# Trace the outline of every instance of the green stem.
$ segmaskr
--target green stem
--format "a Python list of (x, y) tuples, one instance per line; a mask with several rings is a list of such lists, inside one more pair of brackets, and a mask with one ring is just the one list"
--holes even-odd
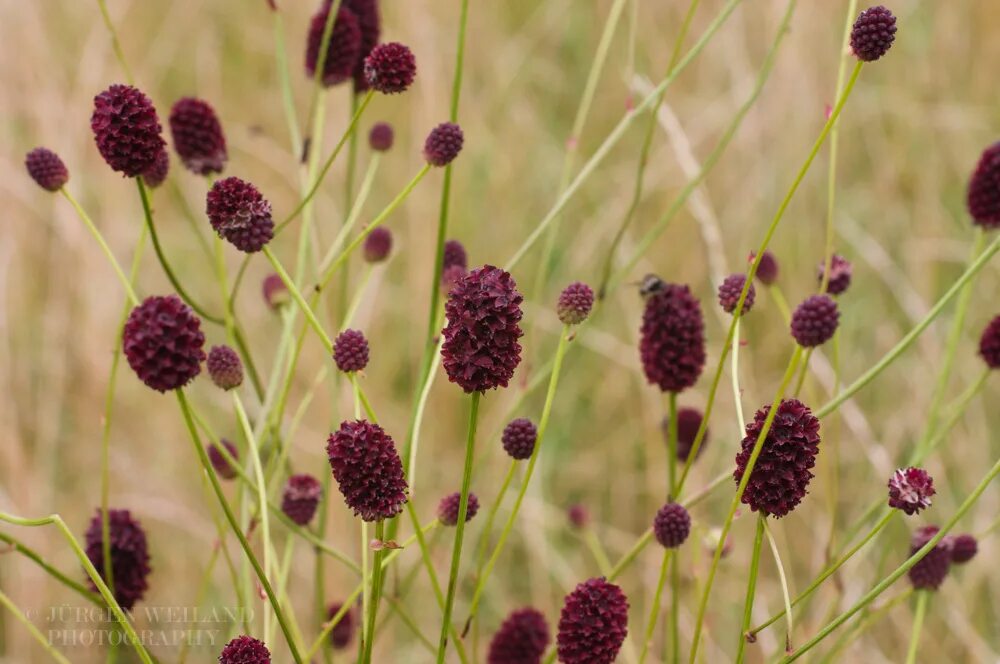
[(752, 552), (752, 556), (744, 605), (742, 627), (740, 633), (736, 660), (738, 664), (743, 662), (745, 657), (746, 637), (751, 621), (756, 585), (759, 572), (759, 565), (763, 539), (766, 526), (765, 523), (766, 515), (760, 514), (757, 519), (757, 524)]
[(763, 519), (764, 524), (765, 534), (778, 571), (787, 622), (787, 627), (785, 643), (785, 648), (786, 652), (792, 652), (792, 640), (794, 632), (794, 626), (789, 587), (788, 581), (775, 539), (767, 523), (766, 519)]
[(17, 607), (11, 599), (0, 589), (0, 604), (7, 608), (16, 619), (23, 624), (32, 636), (40, 645), (45, 650), (51, 655), (51, 657), (61, 664), (71, 664), (69, 660), (59, 652), (31, 621), (23, 611)]
[(7, 553), (14, 551), (18, 552), (35, 563), (56, 580), (88, 601), (98, 606), (104, 606), (101, 597), (66, 575), (46, 562), (41, 554), (31, 548), (16, 538), (4, 532), (0, 532), (0, 540), (10, 546), (1, 553)]
[(923, 624), (931, 591), (925, 589), (917, 591), (917, 602), (916, 611), (914, 616), (910, 642), (906, 660), (906, 664), (915, 664), (917, 657), (917, 653)]
[(644, 664), (651, 644), (659, 613), (663, 589), (666, 584), (666, 577), (668, 576), (669, 564), (675, 549), (666, 549), (664, 552), (658, 581), (648, 619), (646, 625), (642, 647), (639, 658), (639, 664)]
[(112, 21), (106, 5), (106, 0), (97, 0), (103, 21), (110, 34), (113, 49), (121, 67), (125, 74), (127, 82), (131, 85), (134, 85), (134, 77), (125, 57), (117, 32)]
[(129, 299), (133, 305), (139, 304), (139, 300), (130, 280), (125, 274), (123, 270), (100, 231), (90, 217), (67, 189), (63, 187), (60, 191), (73, 207), (93, 237), (97, 242), (115, 272)]
[(268, 246), (264, 246), (262, 251), (283, 282), (306, 319), (309, 325), (323, 342), (325, 351), (332, 352), (333, 342), (322, 326), (309, 304), (305, 300), (294, 281)]
[[(372, 587), (367, 618), (368, 626), (366, 631), (367, 635), (364, 641), (364, 654), (363, 663), (368, 664), (372, 661), (372, 652), (375, 635), (375, 626), (380, 596), (380, 586), (382, 573), (381, 566), (381, 560), (384, 555), (385, 549), (383, 545), (375, 550), (371, 587)], [(380, 543), (384, 541), (384, 521), (380, 520), (375, 525), (375, 537)]]

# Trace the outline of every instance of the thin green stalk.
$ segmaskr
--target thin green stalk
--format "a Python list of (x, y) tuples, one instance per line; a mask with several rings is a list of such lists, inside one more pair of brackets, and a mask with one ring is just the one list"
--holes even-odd
[(745, 648), (747, 641), (746, 635), (750, 625), (757, 581), (759, 573), (759, 566), (763, 539), (766, 526), (765, 521), (766, 517), (763, 513), (757, 516), (756, 529), (744, 606), (742, 627), (740, 632), (736, 662), (740, 663), (744, 661), (745, 655)]
[[(366, 631), (367, 635), (364, 641), (364, 652), (363, 663), (368, 664), (372, 661), (372, 652), (375, 635), (375, 626), (380, 596), (380, 580), (382, 575), (381, 560), (385, 552), (385, 547), (381, 546), (375, 550), (371, 586), (372, 588), (367, 617), (368, 626)], [(378, 520), (375, 527), (375, 537), (380, 543), (384, 541), (384, 520)]]
[[(670, 392), (668, 399), (669, 404), (668, 445), (668, 501), (674, 501), (677, 478), (678, 409), (676, 392)], [(679, 632), (680, 586), (677, 556), (673, 556), (670, 563), (671, 609), (669, 613), (670, 647), (672, 656), (671, 661), (675, 662), (679, 661)], [(649, 636), (643, 646), (645, 652), (650, 637)], [(655, 615), (650, 615), (651, 621), (655, 623)], [(668, 564), (665, 558), (664, 565)], [(661, 573), (661, 584), (663, 579)]]
[(0, 532), (0, 541), (5, 542), (9, 548), (4, 549), (1, 553), (8, 553), (14, 551), (20, 553), (35, 563), (57, 581), (78, 594), (83, 598), (99, 607), (104, 606), (101, 597), (46, 562), (41, 554), (31, 548), (16, 538), (4, 532)]
[(134, 77), (126, 59), (116, 30), (112, 21), (106, 5), (106, 0), (97, 0), (103, 21), (110, 34), (113, 49), (127, 80), (130, 85), (134, 85)]
[(512, 460), (510, 464), (495, 498), (489, 509), (484, 527), (481, 533), (480, 538), (477, 555), (476, 576), (477, 580), (481, 576), (486, 559), (486, 553), (489, 548), (495, 518), (504, 499), (518, 467), (518, 460)]
[(881, 606), (871, 611), (866, 611), (858, 623), (841, 635), (830, 650), (824, 657), (822, 661), (823, 664), (835, 664), (840, 661), (837, 657), (842, 649), (857, 638), (869, 627), (884, 618), (892, 609), (908, 600), (914, 594), (915, 589), (910, 587)]
[(601, 574), (606, 576), (610, 574), (612, 567), (609, 558), (592, 526), (585, 526), (582, 536), (596, 563)]
[(325, 351), (332, 351), (333, 343), (330, 337), (325, 331), (309, 304), (305, 300), (294, 281), (268, 246), (264, 246), (262, 251), (283, 282), (310, 326), (323, 342)]
[[(380, 153), (374, 153), (367, 169), (357, 196), (353, 200), (348, 216), (320, 263), (317, 272), (323, 276), (342, 248), (348, 234), (356, 224), (365, 203), (370, 193), (371, 187), (381, 159)], [(321, 281), (321, 287), (325, 289), (326, 283)]]
[(16, 619), (21, 622), (40, 646), (50, 654), (52, 658), (61, 664), (71, 664), (69, 660), (58, 651), (47, 638), (43, 635), (22, 610), (18, 608), (8, 596), (0, 589), (0, 604), (7, 608)]
[(64, 187), (59, 190), (74, 208), (78, 215), (100, 247), (115, 272), (127, 295), (132, 304), (135, 305), (139, 303), (139, 298), (134, 290), (131, 282), (125, 274), (123, 270), (100, 231), (90, 217), (67, 189)]
[(917, 657), (917, 653), (919, 646), (920, 637), (929, 599), (932, 593), (928, 589), (917, 590), (917, 604), (912, 627), (910, 643), (906, 660), (906, 664), (915, 664)]
[[(360, 525), (361, 533), (360, 541), (362, 564), (362, 581), (363, 585), (362, 600), (362, 616), (360, 633), (361, 639), (358, 648), (358, 662), (362, 661), (367, 642), (370, 637), (367, 618), (371, 612), (372, 580), (369, 558), (370, 547), (368, 533), (368, 521), (362, 520)], [(357, 411), (357, 401), (355, 407)]]
[(740, 321), (737, 320), (731, 345), (731, 378), (734, 402), (739, 432), (743, 432), (746, 428), (745, 419), (742, 406), (742, 393), (739, 380), (739, 362), (740, 334)]
[(657, 621), (659, 613), (663, 589), (666, 584), (669, 568), (669, 563), (675, 550), (673, 549), (665, 549), (663, 556), (659, 577), (649, 615), (646, 625), (642, 647), (639, 658), (639, 664), (644, 664), (646, 660), (649, 648), (653, 639), (653, 635)]
[(778, 571), (787, 622), (787, 627), (785, 643), (785, 648), (786, 652), (792, 652), (792, 640), (794, 632), (794, 626), (792, 609), (790, 597), (789, 585), (776, 542), (767, 523), (766, 519), (763, 519), (765, 534)]
[(669, 415), (668, 426), (668, 444), (667, 454), (668, 476), (667, 480), (668, 492), (668, 501), (672, 501), (675, 495), (674, 491), (676, 482), (677, 448), (678, 429), (677, 414), (678, 409), (677, 404), (677, 392), (670, 392), (668, 395), (668, 411)]

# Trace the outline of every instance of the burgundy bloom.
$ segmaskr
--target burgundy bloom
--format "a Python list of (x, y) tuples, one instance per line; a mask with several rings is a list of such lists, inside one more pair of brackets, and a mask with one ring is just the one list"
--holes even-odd
[(931, 476), (925, 470), (915, 467), (897, 469), (888, 482), (889, 494), (888, 503), (890, 507), (901, 510), (908, 515), (916, 514), (931, 505), (931, 498), (935, 493)]
[(853, 52), (859, 60), (869, 62), (877, 60), (886, 54), (892, 46), (897, 29), (895, 16), (884, 6), (879, 5), (862, 11), (854, 23), (850, 36), (850, 44)]
[[(783, 399), (764, 442), (742, 497), (742, 502), (750, 506), (751, 510), (779, 518), (791, 512), (806, 494), (808, 485), (813, 476), (811, 469), (814, 465), (820, 440), (819, 421), (804, 404), (795, 399)], [(756, 412), (754, 420), (746, 425), (746, 435), (742, 441), (742, 450), (737, 454), (734, 478), (738, 486), (743, 477), (747, 464), (770, 409), (769, 404)]]
[(529, 607), (514, 611), (506, 618), (491, 640), (486, 664), (540, 664), (551, 637), (544, 615), (536, 609)]
[(447, 122), (436, 126), (426, 138), (423, 153), (428, 164), (438, 167), (447, 166), (459, 155), (464, 143), (464, 135), (459, 125)]
[[(111, 570), (114, 584), (113, 595), (121, 607), (126, 611), (132, 609), (143, 597), (148, 587), (147, 578), (151, 571), (149, 564), (146, 535), (140, 523), (132, 517), (128, 510), (109, 509), (108, 513), (111, 561)], [(101, 509), (96, 509), (85, 536), (87, 557), (103, 579), (107, 581), (103, 554), (102, 515)], [(90, 587), (96, 591), (96, 585), (90, 580)]]
[(582, 529), (587, 527), (590, 522), (590, 514), (586, 507), (579, 503), (570, 505), (567, 511), (567, 516), (572, 526), (577, 529)]
[(667, 502), (657, 513), (653, 522), (653, 530), (658, 542), (665, 548), (677, 548), (688, 538), (691, 528), (691, 520), (688, 511), (679, 503)]
[(980, 339), (979, 350), (980, 354), (987, 365), (991, 369), (1000, 369), (1000, 314), (992, 319), (984, 330)]
[(129, 177), (139, 176), (153, 165), (165, 143), (161, 136), (162, 129), (154, 106), (149, 98), (137, 88), (126, 85), (113, 85), (94, 98), (94, 109), (91, 119), (91, 126), (99, 152), (112, 169)]
[(700, 305), (687, 286), (672, 284), (663, 284), (647, 297), (641, 329), (640, 356), (647, 381), (658, 386), (663, 392), (679, 392), (694, 385), (703, 369), (705, 358), (705, 343), (703, 318)]
[[(331, 645), (336, 649), (341, 650), (347, 647), (351, 641), (356, 628), (355, 621), (355, 612), (353, 608), (349, 608), (333, 628), (330, 633), (330, 637)], [(334, 616), (341, 611), (343, 604), (339, 602), (331, 604), (328, 608), (328, 619), (333, 619)]]
[(289, 477), (284, 489), (281, 508), (283, 513), (296, 524), (304, 526), (310, 522), (316, 511), (322, 496), (322, 486), (316, 478), (307, 474), (297, 474)]
[[(767, 286), (772, 285), (777, 279), (779, 272), (779, 265), (773, 253), (769, 250), (765, 250), (762, 255), (756, 271), (755, 276), (761, 283)], [(756, 252), (751, 252), (748, 257), (748, 263), (752, 263), (756, 255)]]
[(228, 158), (225, 138), (221, 124), (212, 106), (203, 100), (191, 97), (184, 97), (175, 102), (170, 113), (169, 122), (175, 150), (186, 168), (197, 175), (205, 175), (222, 172)]
[[(950, 538), (945, 537), (908, 571), (908, 575), (915, 589), (937, 590), (946, 577), (950, 567), (952, 554)], [(921, 528), (914, 532), (911, 538), (910, 557), (914, 554), (931, 540), (941, 530), (936, 526), (931, 525)]]
[(181, 388), (199, 374), (205, 355), (203, 350), (204, 336), (200, 328), (200, 320), (175, 294), (163, 297), (150, 296), (132, 310), (123, 330), (123, 349), (130, 366), (144, 383), (151, 388), (161, 392)]
[(357, 330), (349, 329), (341, 333), (336, 339), (334, 345), (334, 359), (337, 366), (342, 372), (349, 373), (361, 371), (367, 366), (369, 358), (369, 348), (368, 343), (363, 333)]
[(1000, 228), (1000, 141), (984, 150), (974, 172), (970, 178), (967, 191), (967, 208), (973, 219), (973, 223), (989, 230)]
[[(322, 72), (322, 84), (327, 87), (341, 83), (351, 78), (361, 53), (361, 29), (356, 15), (342, 3), (339, 9), (332, 28)], [(305, 61), (306, 72), (311, 79), (315, 77), (324, 32), (331, 8), (331, 2), (325, 2), (320, 10), (312, 17), (308, 34)]]
[(367, 236), (363, 245), (363, 253), (365, 261), (369, 263), (378, 263), (383, 261), (387, 258), (391, 251), (393, 243), (393, 237), (391, 231), (385, 227), (379, 226), (372, 230), (370, 234)]
[[(237, 476), (237, 472), (233, 465), (228, 461), (216, 445), (213, 443), (208, 446), (207, 452), (208, 457), (217, 475), (222, 478), (229, 480), (233, 479)], [(234, 444), (228, 440), (223, 438), (219, 441), (235, 462), (239, 459), (238, 451)]]
[[(689, 456), (703, 418), (702, 412), (693, 408), (680, 408), (678, 412), (677, 443), (676, 453), (679, 461), (686, 462)], [(663, 419), (661, 426), (665, 440), (669, 445), (670, 427), (669, 416)], [(709, 438), (707, 428), (695, 458), (700, 457), (707, 445)]]
[(557, 306), (557, 311), (560, 321), (567, 325), (576, 325), (581, 323), (588, 317), (594, 302), (594, 292), (589, 286), (581, 282), (574, 282), (569, 285), (561, 292)]
[(951, 563), (963, 564), (974, 558), (978, 551), (978, 543), (976, 538), (970, 534), (962, 534), (951, 538)]
[[(356, 93), (368, 91), (369, 86), (365, 76), (364, 67), (365, 60), (372, 50), (379, 42), (381, 31), (381, 23), (378, 0), (342, 0), (342, 5), (351, 11), (357, 18), (360, 31), (360, 44), (359, 55), (353, 71), (354, 89)], [(327, 5), (331, 4), (331, 0), (327, 0)]]
[(459, 266), (467, 270), (468, 264), (466, 250), (463, 245), (459, 240), (451, 239), (445, 242), (443, 248), (443, 268), (446, 269), (451, 266)]
[[(852, 276), (853, 266), (848, 260), (837, 254), (831, 255), (831, 269), (826, 292), (831, 295), (839, 295), (846, 291), (850, 285)], [(817, 283), (821, 284), (825, 268), (825, 260), (819, 263), (817, 267)]]
[(262, 283), (262, 293), (267, 304), (272, 310), (277, 309), (290, 301), (290, 297), (287, 287), (284, 283), (279, 275), (275, 273), (271, 273), (266, 276)]
[(416, 60), (410, 48), (398, 42), (390, 42), (376, 45), (364, 60), (364, 76), (369, 86), (379, 92), (386, 94), (392, 94), (404, 92), (413, 82), (416, 74)]
[(224, 390), (231, 390), (243, 383), (243, 367), (242, 362), (236, 352), (230, 347), (224, 345), (211, 347), (206, 362), (206, 367), (213, 383), (218, 387)]
[[(718, 300), (724, 311), (730, 314), (734, 312), (739, 301), (746, 279), (745, 275), (741, 273), (735, 273), (725, 278), (718, 290)], [(742, 306), (741, 315), (748, 313), (751, 309), (753, 305), (755, 297), (755, 289), (752, 282)]]
[(25, 161), (25, 166), (31, 178), (41, 187), (51, 192), (58, 191), (69, 179), (68, 170), (58, 155), (44, 147), (38, 147), (26, 154)]
[(270, 664), (271, 660), (270, 652), (262, 641), (245, 635), (241, 635), (229, 641), (222, 651), (218, 659), (220, 664)]
[(580, 583), (565, 599), (558, 627), (557, 641), (559, 661), (565, 664), (613, 664), (628, 632), (627, 628), (629, 604), (626, 597), (619, 587), (606, 581), (603, 576)]
[(218, 235), (232, 244), (241, 251), (251, 253), (259, 251), (272, 239), (274, 232), (274, 225), (271, 215), (271, 203), (266, 200), (255, 186), (250, 183), (235, 177), (228, 177), (214, 183), (207, 195), (206, 209), (211, 225)]
[(393, 146), (394, 140), (394, 131), (391, 124), (384, 122), (379, 122), (372, 126), (369, 135), (369, 144), (372, 149), (378, 152), (384, 152), (389, 150)]
[(531, 421), (525, 418), (517, 418), (508, 423), (502, 432), (502, 444), (509, 456), (516, 460), (524, 460), (530, 458), (534, 450), (537, 437), (537, 429)]
[(144, 183), (148, 188), (157, 188), (164, 182), (169, 172), (169, 156), (167, 150), (163, 149), (158, 153), (157, 157), (151, 166), (144, 171), (141, 176)]
[(371, 522), (391, 518), (400, 512), (407, 499), (408, 487), (394, 440), (378, 425), (362, 420), (352, 422), (344, 421), (338, 431), (329, 436), (327, 451), (332, 471), (347, 505), (365, 521)]
[[(459, 520), (461, 495), (458, 491), (442, 498), (438, 507), (438, 518), (442, 525), (449, 526), (456, 526)], [(465, 522), (468, 523), (477, 514), (479, 507), (479, 502), (477, 497), (473, 493), (469, 493), (468, 497)]]
[(521, 347), (517, 340), (524, 334), (518, 324), (522, 316), (521, 306), (522, 298), (510, 273), (488, 265), (469, 273), (451, 289), (445, 307), (447, 324), (443, 331), (444, 341), (442, 348), (443, 364), (450, 380), (463, 388), (466, 393), (481, 392), (501, 386), (506, 387), (520, 361)]
[(808, 348), (821, 345), (833, 337), (839, 323), (839, 312), (836, 302), (827, 295), (813, 295), (802, 302), (793, 312), (790, 326), (792, 336), (800, 346)]

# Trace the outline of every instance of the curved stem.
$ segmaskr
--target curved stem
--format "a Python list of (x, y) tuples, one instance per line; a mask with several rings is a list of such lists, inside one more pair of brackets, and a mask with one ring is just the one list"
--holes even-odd
[(759, 567), (763, 538), (766, 526), (765, 522), (766, 516), (760, 513), (757, 520), (747, 587), (744, 605), (742, 627), (740, 633), (736, 660), (738, 664), (743, 662), (745, 657), (745, 649), (747, 641), (747, 635), (751, 620), (756, 586), (759, 571)]
[(69, 660), (58, 651), (47, 638), (43, 635), (22, 610), (18, 608), (8, 596), (0, 589), (0, 604), (7, 608), (16, 619), (22, 623), (39, 645), (51, 655), (51, 657), (61, 664), (71, 664)]
[(41, 554), (31, 548), (16, 538), (4, 532), (0, 532), (0, 541), (7, 543), (9, 547), (2, 552), (7, 553), (11, 551), (17, 551), (35, 563), (56, 580), (78, 594), (83, 598), (99, 607), (103, 605), (101, 597), (66, 575), (45, 561)]
[(785, 607), (785, 613), (787, 620), (787, 627), (785, 643), (786, 652), (791, 652), (792, 648), (792, 641), (794, 630), (793, 616), (790, 597), (789, 585), (776, 542), (767, 523), (766, 519), (763, 519), (765, 534), (777, 568)]

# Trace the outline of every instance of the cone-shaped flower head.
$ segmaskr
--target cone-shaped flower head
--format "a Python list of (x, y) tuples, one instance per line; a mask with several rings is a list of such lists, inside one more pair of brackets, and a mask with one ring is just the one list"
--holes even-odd
[(443, 256), (442, 263), (443, 269), (456, 265), (461, 267), (466, 270), (468, 266), (467, 252), (463, 244), (459, 240), (451, 239), (445, 242), (443, 248)]
[[(777, 280), (779, 273), (779, 265), (777, 259), (771, 251), (765, 250), (762, 255), (756, 271), (755, 276), (762, 284), (770, 286)], [(748, 259), (748, 263), (752, 263), (756, 255), (756, 252), (750, 252)]]
[[(457, 492), (444, 496), (439, 503), (437, 514), (442, 525), (449, 526), (456, 526), (459, 520), (461, 494)], [(475, 494), (469, 492), (465, 520), (467, 524), (477, 514), (479, 507), (479, 501)]]
[[(322, 71), (322, 85), (329, 87), (351, 79), (361, 54), (361, 30), (357, 16), (343, 4), (339, 8), (332, 30)], [(325, 28), (331, 9), (330, 2), (324, 2), (323, 6), (311, 19), (307, 40), (305, 63), (306, 72), (310, 79), (315, 78)]]
[(853, 52), (858, 59), (867, 62), (878, 60), (888, 52), (893, 43), (897, 29), (895, 16), (884, 6), (878, 5), (862, 11), (854, 23), (850, 36), (850, 44)]
[(792, 336), (799, 345), (807, 348), (821, 345), (833, 337), (839, 323), (839, 312), (836, 302), (827, 295), (813, 295), (804, 300), (793, 312), (790, 326)]
[(363, 255), (366, 262), (371, 263), (378, 263), (386, 260), (392, 250), (393, 238), (391, 231), (387, 228), (380, 226), (374, 229), (365, 239), (363, 246)]
[(653, 530), (658, 542), (665, 548), (677, 548), (688, 538), (691, 528), (691, 520), (688, 511), (678, 503), (669, 502), (659, 509), (653, 521)]
[(567, 509), (567, 517), (572, 527), (579, 530), (588, 526), (590, 522), (590, 514), (586, 507), (581, 504), (578, 503), (570, 505)]
[(215, 385), (224, 390), (231, 390), (243, 383), (243, 365), (237, 353), (231, 348), (224, 345), (212, 347), (208, 354), (206, 365), (210, 378)]
[(150, 296), (132, 310), (123, 330), (123, 350), (130, 366), (144, 383), (153, 389), (162, 392), (182, 387), (199, 374), (205, 355), (203, 350), (204, 338), (198, 317), (175, 295), (164, 296)]
[(407, 499), (408, 487), (394, 440), (379, 426), (364, 420), (342, 422), (338, 431), (330, 435), (327, 446), (327, 452), (332, 471), (347, 505), (365, 521), (372, 522), (393, 517), (400, 512)]
[[(351, 11), (357, 18), (360, 31), (360, 49), (353, 73), (355, 92), (366, 92), (369, 87), (364, 71), (364, 61), (379, 42), (381, 31), (381, 24), (378, 0), (342, 0), (342, 5)], [(331, 4), (332, 0), (326, 0), (327, 4)]]
[(932, 477), (925, 470), (914, 467), (896, 469), (888, 483), (889, 492), (888, 503), (890, 507), (901, 510), (908, 515), (916, 514), (931, 505), (931, 498), (935, 493)]
[(232, 244), (241, 251), (251, 253), (259, 251), (272, 239), (274, 232), (274, 225), (271, 214), (271, 205), (254, 185), (235, 177), (228, 177), (214, 183), (207, 195), (206, 209), (211, 225), (218, 235)]
[(649, 383), (657, 385), (663, 392), (679, 392), (694, 385), (703, 369), (705, 358), (705, 342), (703, 317), (700, 305), (687, 286), (663, 283), (647, 297), (641, 329), (640, 356), (644, 372)]
[[(332, 629), (330, 633), (330, 640), (331, 644), (335, 649), (340, 650), (345, 649), (350, 643), (356, 628), (356, 619), (354, 607), (347, 610), (338, 622)], [(337, 602), (331, 604), (328, 608), (328, 620), (333, 618), (343, 608), (343, 603)]]
[[(946, 578), (950, 567), (952, 557), (951, 542), (950, 538), (945, 537), (917, 563), (909, 570), (908, 575), (914, 588), (918, 589), (937, 590)], [(931, 525), (921, 528), (914, 532), (911, 538), (910, 556), (911, 556), (928, 543), (941, 530), (936, 526)]]
[(429, 133), (425, 141), (423, 153), (428, 164), (437, 167), (444, 167), (451, 163), (461, 151), (464, 143), (464, 135), (459, 125), (449, 122), (445, 122), (438, 125)]
[[(720, 285), (718, 291), (718, 299), (720, 304), (724, 311), (730, 314), (734, 312), (739, 301), (746, 279), (745, 275), (741, 273), (735, 273), (726, 277)], [(752, 282), (742, 306), (741, 315), (748, 313), (751, 310), (754, 303), (756, 292)]]
[(560, 321), (567, 325), (576, 325), (581, 323), (588, 317), (594, 302), (594, 292), (589, 286), (581, 282), (574, 282), (567, 286), (560, 294), (557, 306), (557, 313)]
[(322, 496), (322, 487), (318, 479), (308, 474), (297, 474), (289, 477), (284, 489), (281, 508), (284, 514), (301, 527), (307, 525), (314, 516)]
[(358, 330), (348, 329), (337, 336), (334, 345), (334, 359), (337, 366), (342, 372), (349, 373), (361, 371), (367, 366), (369, 358), (369, 346), (364, 334)]
[(991, 369), (1000, 369), (1000, 314), (992, 319), (983, 332), (980, 339), (979, 348), (979, 353), (987, 365)]
[(167, 150), (163, 149), (158, 154), (153, 164), (144, 171), (141, 176), (144, 183), (148, 188), (154, 189), (160, 186), (165, 180), (169, 172), (169, 156)]
[(199, 175), (205, 175), (222, 172), (228, 158), (225, 138), (221, 124), (212, 106), (203, 100), (191, 97), (184, 97), (175, 102), (170, 112), (169, 123), (175, 149), (185, 167), (192, 172)]
[(41, 187), (51, 192), (57, 191), (69, 180), (69, 173), (61, 158), (55, 153), (43, 147), (38, 147), (27, 153), (25, 160), (25, 166), (31, 178)]
[(591, 579), (580, 584), (565, 598), (558, 626), (557, 643), (558, 660), (566, 664), (613, 664), (627, 634), (628, 611), (629, 605), (626, 597), (620, 588), (601, 577)]
[(506, 271), (488, 265), (468, 273), (451, 289), (445, 307), (447, 324), (443, 331), (444, 341), (442, 348), (443, 365), (451, 381), (462, 387), (466, 393), (481, 392), (499, 387), (506, 387), (520, 361), (521, 347), (517, 340), (524, 334), (519, 325), (522, 316), (521, 303), (524, 297), (517, 291), (514, 279)]
[(369, 144), (372, 150), (379, 152), (386, 152), (392, 148), (394, 141), (394, 131), (391, 124), (384, 122), (379, 122), (372, 126), (369, 135)]
[(1000, 141), (984, 150), (976, 167), (969, 181), (967, 192), (967, 207), (974, 224), (981, 226), (987, 230), (1000, 229)]
[(160, 151), (164, 149), (165, 143), (161, 136), (162, 129), (153, 103), (144, 93), (132, 86), (116, 84), (94, 97), (94, 109), (91, 119), (91, 126), (99, 152), (112, 169), (129, 177), (139, 176), (153, 165)]
[[(765, 439), (741, 500), (754, 511), (778, 518), (790, 513), (806, 494), (808, 485), (813, 476), (811, 470), (814, 466), (820, 440), (819, 421), (804, 404), (795, 399), (783, 399), (771, 427)], [(742, 448), (736, 457), (735, 483), (739, 484), (770, 409), (769, 404), (756, 412), (754, 420), (746, 425), (746, 435), (742, 442)]]
[[(229, 462), (216, 445), (213, 443), (208, 446), (207, 453), (209, 459), (217, 475), (222, 478), (229, 480), (233, 479), (237, 476), (237, 472), (233, 465)], [(219, 441), (233, 459), (238, 462), (239, 458), (238, 450), (233, 443), (224, 438)]]
[(364, 60), (364, 70), (365, 78), (369, 86), (379, 92), (386, 94), (402, 93), (413, 83), (416, 73), (416, 60), (410, 48), (398, 42), (390, 42), (376, 45)]
[(548, 625), (543, 614), (537, 610), (529, 607), (513, 611), (504, 621), (491, 640), (486, 664), (540, 664), (551, 638)]
[(218, 659), (219, 664), (270, 664), (271, 660), (270, 652), (262, 641), (256, 639), (246, 635), (241, 635), (229, 641), (222, 651)]
[[(853, 267), (851, 263), (843, 257), (837, 254), (831, 255), (830, 275), (826, 292), (831, 295), (839, 295), (846, 291), (849, 287), (851, 282)], [(821, 284), (826, 265), (824, 260), (817, 265), (817, 283)]]
[[(686, 462), (689, 456), (703, 418), (701, 411), (688, 407), (678, 409), (677, 446), (676, 451), (678, 460)], [(669, 416), (663, 419), (661, 426), (665, 440), (669, 445), (670, 427)], [(701, 456), (709, 441), (709, 433), (707, 428), (698, 450), (696, 458)]]
[(290, 301), (290, 296), (287, 287), (284, 283), (279, 275), (275, 273), (271, 273), (266, 276), (262, 283), (262, 293), (266, 303), (273, 310), (277, 309)]
[[(149, 564), (146, 535), (140, 523), (132, 517), (128, 510), (112, 509), (108, 511), (111, 561), (111, 570), (114, 583), (113, 595), (121, 607), (126, 611), (132, 609), (143, 597), (148, 587), (147, 579), (151, 571)], [(102, 521), (102, 511), (98, 508), (91, 520), (85, 537), (87, 557), (106, 582), (103, 552)], [(96, 591), (96, 586), (89, 580), (90, 587)]]
[(961, 534), (951, 538), (951, 562), (958, 564), (963, 564), (974, 558), (978, 551), (978, 543), (976, 537), (970, 534)]
[(531, 421), (525, 418), (517, 418), (508, 423), (502, 432), (502, 444), (509, 456), (516, 460), (524, 460), (530, 458), (534, 450), (537, 437), (537, 429)]

